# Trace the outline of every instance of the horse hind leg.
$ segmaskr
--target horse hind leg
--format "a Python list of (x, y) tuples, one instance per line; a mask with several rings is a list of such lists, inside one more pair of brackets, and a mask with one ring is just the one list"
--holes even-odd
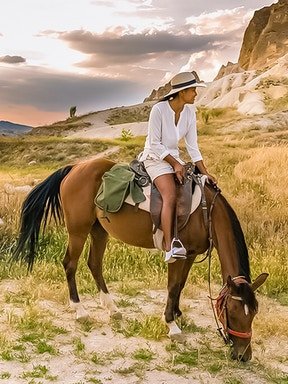
[(71, 308), (76, 311), (76, 319), (81, 321), (86, 320), (89, 316), (88, 312), (84, 309), (80, 301), (77, 288), (76, 279), (76, 273), (78, 262), (88, 235), (77, 235), (69, 234), (69, 240), (65, 256), (63, 261), (63, 265), (65, 270), (69, 293), (70, 305)]
[(114, 302), (110, 295), (103, 276), (103, 257), (106, 247), (108, 235), (106, 231), (102, 227), (98, 221), (93, 225), (91, 232), (90, 231), (91, 239), (90, 250), (89, 254), (88, 263), (89, 268), (93, 276), (98, 289), (100, 293), (100, 302), (102, 306), (108, 310), (111, 318), (116, 319), (122, 319), (122, 315), (117, 307)]

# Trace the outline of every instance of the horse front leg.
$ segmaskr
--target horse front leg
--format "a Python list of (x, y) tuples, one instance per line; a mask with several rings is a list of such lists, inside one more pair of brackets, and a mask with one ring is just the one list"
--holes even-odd
[(84, 235), (74, 235), (69, 233), (69, 240), (68, 245), (64, 259), (63, 264), (65, 271), (68, 286), (70, 303), (70, 307), (76, 312), (76, 320), (84, 320), (89, 318), (89, 314), (83, 307), (80, 301), (78, 293), (76, 281), (76, 276), (75, 278), (79, 258), (82, 252), (85, 242), (87, 238), (88, 234)]
[(168, 295), (167, 302), (164, 314), (166, 323), (169, 329), (168, 336), (172, 339), (177, 339), (181, 338), (181, 330), (175, 322), (175, 318), (181, 316), (182, 313), (179, 307), (180, 297), (182, 291), (184, 287), (190, 270), (194, 259), (189, 257), (184, 261), (178, 261), (172, 264), (168, 265)]
[(96, 283), (97, 287), (100, 292), (100, 300), (102, 307), (106, 308), (109, 312), (111, 318), (119, 320), (122, 319), (122, 315), (110, 295), (103, 276), (103, 258), (106, 247), (108, 235), (107, 233), (100, 224), (98, 220), (93, 226), (90, 233), (91, 237), (90, 252), (89, 251), (88, 265)]

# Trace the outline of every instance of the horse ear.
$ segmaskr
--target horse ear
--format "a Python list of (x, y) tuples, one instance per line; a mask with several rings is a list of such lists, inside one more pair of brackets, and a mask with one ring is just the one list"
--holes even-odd
[(255, 291), (264, 283), (269, 275), (268, 273), (263, 273), (259, 275), (254, 281), (251, 285), (252, 290)]
[(227, 277), (227, 287), (231, 289), (234, 289), (232, 288), (236, 289), (236, 285), (232, 279), (230, 275)]

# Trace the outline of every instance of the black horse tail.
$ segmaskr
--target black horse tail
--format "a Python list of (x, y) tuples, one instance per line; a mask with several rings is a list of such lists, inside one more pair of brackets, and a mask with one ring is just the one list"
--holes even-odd
[(42, 229), (44, 233), (48, 220), (48, 218), (53, 217), (57, 223), (60, 223), (62, 218), (62, 211), (60, 197), (60, 184), (65, 177), (71, 170), (73, 166), (69, 165), (58, 170), (52, 174), (42, 182), (32, 189), (24, 201), (22, 207), (20, 219), (20, 224), (19, 237), (17, 241), (16, 247), (12, 255), (12, 261), (25, 261), (28, 265), (28, 270), (31, 271), (33, 267), (34, 261), (38, 251), (39, 234), (41, 228), (41, 224), (43, 224)]

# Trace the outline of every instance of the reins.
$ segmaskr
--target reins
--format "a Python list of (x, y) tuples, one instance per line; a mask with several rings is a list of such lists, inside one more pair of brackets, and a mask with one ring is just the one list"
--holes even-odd
[[(211, 280), (211, 264), (212, 256), (213, 244), (212, 223), (212, 213), (215, 203), (217, 196), (221, 193), (220, 189), (215, 191), (216, 192), (214, 196), (210, 207), (208, 219), (208, 231), (209, 247), (203, 260), (199, 261), (200, 262), (204, 261), (207, 257), (208, 259), (208, 279), (209, 297), (211, 305), (214, 318), (216, 323), (217, 329), (220, 335), (223, 339), (225, 343), (226, 344), (230, 344), (231, 342), (228, 336), (220, 325), (215, 310), (212, 297)], [(205, 214), (204, 216), (204, 223), (205, 221)], [(203, 189), (203, 193), (204, 195), (204, 191)]]
[[(201, 178), (197, 175), (193, 174), (192, 176), (194, 180), (199, 186), (201, 190), (201, 204), (203, 215), (205, 228), (208, 230), (209, 247), (204, 258), (193, 263), (200, 263), (208, 258), (208, 279), (209, 297), (215, 322), (216, 322), (217, 330), (225, 343), (232, 345), (232, 340), (230, 339), (230, 335), (245, 339), (249, 339), (252, 335), (252, 331), (246, 332), (242, 332), (236, 331), (228, 327), (227, 314), (227, 308), (226, 306), (229, 294), (227, 284), (222, 288), (216, 300), (212, 298), (211, 279), (211, 265), (213, 245), (212, 220), (212, 213), (217, 196), (222, 192), (219, 188), (215, 187), (216, 192), (213, 197), (208, 214), (208, 211), (206, 197), (204, 191), (204, 186), (202, 185)], [(248, 283), (244, 276), (237, 276), (231, 279), (234, 281), (237, 280), (241, 282)], [(241, 297), (230, 295), (231, 299), (243, 301)], [(213, 301), (216, 301), (216, 310), (215, 307)]]
[[(202, 183), (201, 178), (199, 175), (192, 174), (193, 179), (200, 188), (201, 192), (201, 206), (204, 220), (204, 224), (207, 231), (208, 229), (208, 234), (209, 246), (205, 256), (200, 260), (198, 261), (194, 261), (194, 264), (201, 263), (207, 259), (208, 257), (210, 261), (210, 259), (213, 248), (212, 225), (212, 213), (215, 203), (215, 201), (217, 197), (221, 192), (221, 190), (217, 187), (215, 187), (216, 192), (214, 196), (213, 197), (211, 205), (209, 211), (209, 215), (207, 214), (208, 210), (206, 197), (204, 191), (204, 187)], [(209, 273), (209, 279), (210, 277), (210, 271)], [(209, 264), (209, 268), (210, 270), (210, 266)]]

